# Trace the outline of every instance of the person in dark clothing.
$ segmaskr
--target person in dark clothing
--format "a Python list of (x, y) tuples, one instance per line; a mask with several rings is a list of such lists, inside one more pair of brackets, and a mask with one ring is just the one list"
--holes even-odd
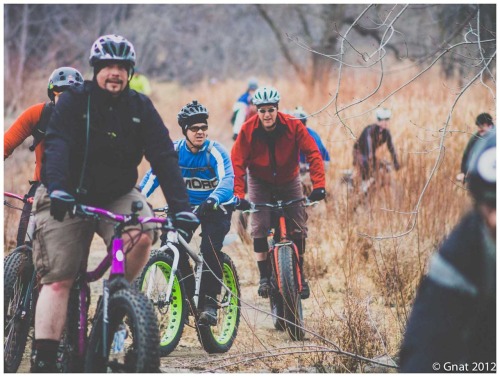
[[(41, 178), (42, 184), (35, 193), (34, 205), (36, 228), (33, 257), (36, 268), (43, 284), (36, 307), (34, 348), (36, 356), (32, 365), (32, 372), (55, 372), (59, 341), (65, 324), (69, 292), (81, 264), (88, 257), (91, 241), (96, 231), (109, 247), (113, 234), (113, 224), (105, 221), (94, 222), (68, 215), (76, 202), (104, 208), (112, 212), (130, 213), (132, 203), (140, 200), (144, 208), (138, 214), (142, 216), (154, 216), (145, 199), (135, 186), (138, 176), (137, 168), (144, 154), (153, 167), (169, 205), (175, 213), (174, 224), (189, 241), (199, 221), (190, 210), (188, 197), (178, 164), (177, 155), (167, 130), (150, 100), (145, 96), (129, 89), (128, 85), (136, 59), (133, 45), (123, 37), (116, 35), (105, 35), (95, 41), (90, 52), (90, 63), (94, 70), (94, 80), (85, 82), (83, 86), (65, 91), (55, 107), (47, 128)], [(130, 282), (139, 274), (149, 257), (149, 250), (157, 234), (152, 226), (134, 226), (127, 229), (123, 250), (128, 250), (125, 276)]]
[(469, 179), (468, 186), (475, 202), (475, 208), (466, 215), (450, 234), (438, 251), (431, 259), (428, 272), (418, 290), (405, 333), (400, 353), (400, 372), (443, 372), (452, 371), (452, 366), (462, 366), (462, 371), (470, 372), (479, 371), (494, 371), (496, 360), (496, 132), (492, 131), (474, 147), (473, 156), (469, 164)]
[(353, 151), (353, 166), (360, 170), (362, 181), (362, 190), (366, 192), (369, 180), (375, 176), (379, 166), (376, 156), (376, 150), (386, 143), (393, 160), (394, 168), (398, 171), (400, 167), (390, 132), (388, 128), (391, 116), (391, 111), (387, 109), (378, 109), (376, 113), (377, 123), (367, 126), (363, 131), (354, 146)]
[(467, 169), (468, 164), (471, 153), (472, 150), (477, 141), (484, 137), (494, 126), (493, 120), (490, 114), (486, 113), (482, 113), (477, 116), (475, 124), (478, 128), (478, 130), (475, 134), (471, 136), (465, 149), (462, 157), (461, 166), (461, 173), (457, 176), (457, 180), (464, 182), (467, 177), (468, 170)]

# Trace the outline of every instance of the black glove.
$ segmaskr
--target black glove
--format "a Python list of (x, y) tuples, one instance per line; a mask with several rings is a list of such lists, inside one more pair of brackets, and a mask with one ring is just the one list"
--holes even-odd
[(71, 212), (76, 202), (74, 197), (68, 193), (64, 191), (60, 190), (54, 190), (49, 194), (50, 200), (50, 213), (54, 218), (56, 220), (62, 222), (64, 218), (66, 213)]
[(200, 223), (198, 218), (194, 213), (187, 211), (177, 212), (173, 217), (173, 224), (176, 229), (181, 236), (189, 243), (190, 242), (194, 232)]
[(311, 193), (308, 198), (311, 202), (319, 201), (325, 199), (326, 193), (325, 189), (323, 188), (315, 188)]
[(207, 215), (211, 212), (217, 210), (218, 206), (216, 199), (210, 197), (200, 204), (197, 210), (197, 212), (198, 216), (202, 217)]
[(236, 201), (235, 207), (237, 210), (246, 211), (251, 209), (251, 203), (245, 199), (243, 199), (237, 198), (237, 203)]

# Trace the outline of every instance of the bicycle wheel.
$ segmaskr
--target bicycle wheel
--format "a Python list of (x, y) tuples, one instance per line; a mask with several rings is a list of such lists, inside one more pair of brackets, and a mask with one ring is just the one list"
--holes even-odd
[(137, 282), (137, 288), (147, 296), (154, 306), (159, 326), (160, 336), (160, 352), (161, 356), (166, 356), (174, 350), (179, 342), (183, 332), (187, 310), (187, 301), (185, 300), (184, 285), (181, 283), (182, 279), (180, 271), (176, 271), (173, 283), (171, 297), (167, 302), (166, 297), (168, 283), (172, 272), (173, 256), (158, 250), (152, 250), (150, 258)]
[(298, 265), (292, 247), (286, 245), (278, 248), (278, 270), (280, 285), (281, 285), (280, 289), (283, 299), (284, 313), (284, 317), (287, 321), (285, 324), (287, 331), (292, 340), (302, 340), (305, 334), (303, 328), (303, 314), (296, 269)]
[(216, 326), (197, 326), (198, 337), (204, 349), (209, 353), (225, 353), (230, 349), (236, 337), (240, 319), (240, 308), (239, 304), (240, 290), (239, 281), (235, 266), (229, 256), (224, 253), (220, 253), (223, 265), (222, 270), (224, 284), (228, 289), (222, 286), (220, 306), (218, 310), (218, 322)]
[(15, 373), (19, 366), (23, 356), (30, 330), (32, 318), (35, 306), (36, 294), (35, 292), (36, 278), (31, 256), (31, 248), (26, 246), (22, 246), (17, 248), (5, 258), (4, 263), (4, 372)]
[(286, 327), (285, 325), (285, 321), (283, 320), (284, 316), (284, 311), (283, 300), (278, 288), (276, 281), (274, 274), (271, 277), (271, 294), (269, 295), (270, 307), (272, 315), (272, 319), (275, 330), (284, 331)]
[(117, 290), (109, 296), (107, 344), (105, 355), (103, 349), (103, 312), (101, 304), (93, 321), (86, 354), (84, 366), (85, 372), (102, 373), (113, 373), (117, 372), (134, 373), (151, 373), (158, 372), (160, 363), (159, 356), (159, 342), (158, 329), (155, 311), (150, 302), (143, 294), (131, 288)]

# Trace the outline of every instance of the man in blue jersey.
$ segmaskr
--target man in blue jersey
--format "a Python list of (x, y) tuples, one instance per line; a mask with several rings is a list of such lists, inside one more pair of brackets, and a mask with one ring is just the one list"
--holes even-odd
[[(208, 268), (204, 270), (202, 277), (202, 299), (204, 296), (203, 310), (199, 319), (201, 325), (217, 325), (217, 296), (220, 292), (222, 275), (222, 271), (220, 263), (223, 240), (230, 228), (231, 216), (234, 208), (235, 198), (233, 194), (234, 180), (234, 174), (231, 160), (228, 153), (222, 145), (207, 138), (208, 125), (207, 121), (209, 115), (207, 109), (197, 101), (193, 101), (182, 108), (178, 114), (178, 121), (185, 138), (173, 143), (179, 155), (179, 165), (186, 184), (191, 206), (198, 206), (197, 213), (201, 223), (202, 236), (201, 251)], [(142, 193), (149, 197), (159, 184), (151, 169), (146, 174), (140, 185)], [(187, 258), (180, 263), (181, 273), (188, 263)]]

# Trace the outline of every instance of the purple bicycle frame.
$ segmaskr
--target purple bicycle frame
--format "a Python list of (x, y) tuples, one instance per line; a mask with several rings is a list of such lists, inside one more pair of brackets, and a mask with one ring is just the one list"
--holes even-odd
[[(119, 275), (123, 276), (125, 272), (125, 253), (123, 249), (124, 244), (123, 239), (114, 236), (107, 255), (93, 271), (80, 271), (83, 278), (81, 283), (85, 286), (100, 279), (111, 265), (110, 278)], [(108, 218), (118, 223), (127, 223), (134, 217), (130, 215), (122, 215), (113, 213), (104, 209), (82, 205), (78, 205), (78, 216), (85, 217), (95, 217), (95, 216)], [(87, 320), (88, 307), (87, 302), (88, 289), (80, 289), (80, 319), (79, 328), (78, 351), (79, 357), (83, 359), (85, 352), (85, 336), (84, 332), (86, 328), (85, 324)], [(143, 217), (137, 217), (138, 223), (143, 224), (149, 223), (164, 224), (169, 224), (170, 220), (167, 218)]]

